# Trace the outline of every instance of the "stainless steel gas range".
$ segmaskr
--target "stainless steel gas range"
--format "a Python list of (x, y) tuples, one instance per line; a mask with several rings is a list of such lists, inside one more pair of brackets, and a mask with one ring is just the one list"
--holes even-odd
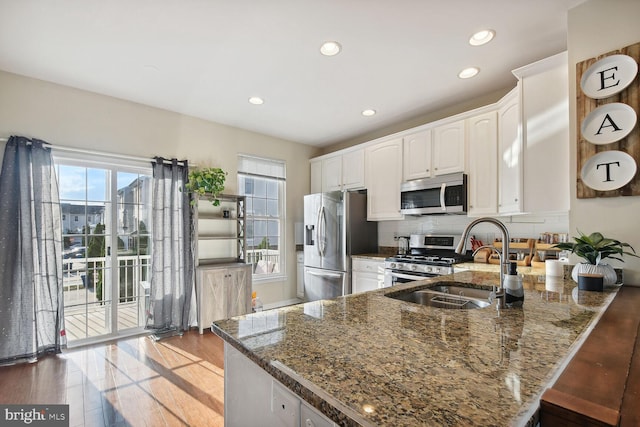
[(463, 254), (455, 254), (455, 249), (461, 237), (460, 235), (439, 235), (411, 234), (409, 241), (409, 248), (407, 254), (399, 254), (385, 259), (384, 282), (385, 286), (392, 286), (399, 283), (404, 283), (442, 275), (452, 274), (454, 270), (454, 264), (471, 261), (472, 257), (470, 252)]

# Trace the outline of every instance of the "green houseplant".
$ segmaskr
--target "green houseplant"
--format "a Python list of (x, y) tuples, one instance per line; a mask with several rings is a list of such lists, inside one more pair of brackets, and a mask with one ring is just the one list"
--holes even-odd
[[(609, 238), (605, 238), (600, 232), (595, 232), (588, 235), (582, 233), (578, 230), (579, 236), (573, 238), (575, 242), (565, 242), (556, 244), (555, 247), (562, 250), (568, 250), (585, 260), (586, 262), (576, 264), (572, 271), (572, 279), (577, 282), (579, 273), (598, 274), (603, 274), (604, 285), (613, 285), (617, 280), (617, 276), (615, 271), (611, 265), (602, 262), (604, 259), (609, 258), (623, 262), (623, 255), (638, 257), (635, 253), (634, 249), (630, 244), (621, 242), (617, 240)], [(630, 248), (631, 252), (625, 250)]]
[[(220, 168), (210, 167), (208, 168), (200, 168), (194, 169), (189, 172), (188, 180), (185, 186), (185, 190), (193, 193), (199, 196), (207, 196), (211, 197), (211, 201), (214, 206), (219, 206), (220, 202), (218, 197), (224, 190), (224, 184), (226, 179), (227, 173)], [(191, 203), (195, 205), (197, 202), (197, 198), (194, 198)]]

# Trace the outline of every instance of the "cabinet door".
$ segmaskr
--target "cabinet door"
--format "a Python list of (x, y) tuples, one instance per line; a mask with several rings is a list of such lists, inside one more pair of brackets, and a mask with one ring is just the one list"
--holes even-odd
[(431, 134), (430, 129), (404, 137), (403, 140), (404, 149), (403, 168), (403, 178), (405, 181), (415, 179), (423, 178), (431, 176), (432, 149)]
[(197, 296), (198, 304), (198, 321), (199, 331), (202, 335), (204, 329), (208, 329), (213, 321), (227, 318), (226, 306), (226, 295), (227, 291), (226, 280), (227, 270), (224, 268), (206, 268), (200, 267), (197, 273), (198, 277), (199, 291)]
[(365, 188), (364, 173), (364, 149), (358, 149), (358, 150), (346, 152), (342, 156), (342, 189), (346, 190), (351, 189), (360, 189)]
[(570, 171), (572, 167), (569, 160), (569, 100), (567, 54), (565, 52), (532, 64), (531, 70), (521, 77), (522, 133), (522, 140), (524, 152), (523, 182), (523, 211), (528, 213), (565, 212), (569, 211), (570, 189)]
[(467, 140), (469, 156), (468, 181), (469, 200), (468, 215), (475, 216), (497, 214), (498, 194), (498, 162), (497, 111), (492, 111), (467, 119), (468, 131), (468, 136)]
[(452, 123), (436, 127), (433, 131), (433, 158), (432, 162), (433, 170), (433, 175), (441, 175), (450, 173), (463, 172), (464, 168), (465, 134), (465, 121), (461, 120)]
[(322, 162), (319, 160), (315, 161), (310, 161), (310, 194), (321, 193), (322, 191)]
[(337, 191), (342, 190), (342, 155), (328, 158), (322, 160), (322, 192)]
[(404, 218), (400, 211), (400, 187), (402, 179), (402, 139), (398, 138), (380, 143), (366, 148), (365, 153), (365, 174), (367, 186), (367, 220), (395, 220)]
[(369, 273), (358, 271), (352, 271), (352, 279), (353, 283), (352, 285), (354, 294), (357, 293), (378, 289), (380, 288), (380, 284), (378, 279), (378, 275), (374, 273)]
[(243, 267), (228, 268), (226, 271), (225, 281), (226, 291), (226, 318), (251, 313), (251, 266), (241, 266)]
[(522, 162), (523, 158), (522, 147), (522, 141), (520, 129), (520, 112), (518, 92), (514, 90), (504, 98), (505, 103), (500, 107), (498, 121), (499, 130), (498, 135), (499, 146), (498, 151), (498, 173), (499, 179), (498, 202), (498, 210), (500, 214), (522, 213)]

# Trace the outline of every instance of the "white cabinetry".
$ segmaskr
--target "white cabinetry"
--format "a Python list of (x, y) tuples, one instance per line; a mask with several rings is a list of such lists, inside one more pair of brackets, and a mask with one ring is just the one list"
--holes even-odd
[(204, 329), (209, 327), (213, 321), (233, 317), (251, 312), (251, 293), (252, 289), (251, 270), (251, 264), (231, 264), (229, 265), (217, 265), (201, 266), (197, 268), (197, 281), (198, 319), (199, 331), (202, 335)]
[(304, 299), (304, 252), (300, 251), (296, 253), (297, 266), (296, 285), (296, 296), (301, 299)]
[(520, 129), (520, 101), (517, 87), (501, 100), (498, 112), (498, 122), (499, 126), (498, 137), (498, 181), (499, 185), (498, 194), (498, 213), (503, 214), (522, 213), (522, 168), (523, 158), (522, 141)]
[(498, 197), (498, 138), (497, 111), (490, 111), (467, 119), (467, 140), (469, 165), (468, 170), (469, 201), (468, 216), (476, 216), (491, 215), (497, 213)]
[(423, 178), (432, 176), (432, 151), (431, 130), (425, 130), (404, 137), (403, 140), (403, 181)]
[(334, 423), (263, 370), (259, 366), (229, 344), (225, 342), (224, 411), (225, 426), (230, 427), (260, 426), (269, 427), (299, 426), (308, 427), (335, 427)]
[(522, 126), (522, 140), (524, 153), (523, 180), (523, 211), (529, 213), (568, 211), (570, 195), (569, 171), (571, 167), (569, 159), (569, 122), (568, 59), (566, 51), (514, 71), (514, 75), (520, 79), (518, 86), (520, 91)]
[(342, 190), (342, 156), (340, 155), (322, 159), (322, 192), (337, 191)]
[(360, 148), (352, 151), (347, 151), (342, 154), (342, 190), (361, 189), (365, 188), (364, 161), (364, 149)]
[(402, 138), (396, 138), (366, 147), (365, 152), (365, 174), (367, 186), (367, 219), (371, 221), (376, 220), (395, 220), (404, 218), (400, 211), (400, 187), (402, 180), (402, 151), (403, 143)]
[(364, 292), (381, 288), (384, 286), (384, 260), (365, 259), (357, 257), (352, 257), (352, 293), (357, 293)]
[(404, 150), (403, 167), (403, 177), (405, 181), (464, 171), (465, 131), (465, 120), (459, 120), (454, 122), (438, 126), (432, 129), (428, 129), (408, 135), (403, 137)]
[(433, 176), (459, 172), (463, 172), (465, 164), (464, 158), (465, 148), (465, 120), (459, 120), (454, 122), (437, 126), (433, 130)]
[(311, 193), (359, 189), (365, 188), (364, 171), (364, 148), (344, 150), (321, 158), (311, 160), (310, 164), (311, 172)]
[(310, 160), (310, 194), (313, 194), (322, 192), (322, 160), (318, 159)]

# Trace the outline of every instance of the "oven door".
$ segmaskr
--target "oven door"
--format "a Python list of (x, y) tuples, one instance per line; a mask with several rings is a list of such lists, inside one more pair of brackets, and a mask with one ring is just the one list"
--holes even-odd
[(423, 280), (429, 278), (438, 276), (438, 274), (422, 273), (410, 273), (397, 271), (389, 269), (385, 269), (384, 274), (384, 283), (385, 287), (393, 286), (402, 283), (406, 283), (414, 281)]

